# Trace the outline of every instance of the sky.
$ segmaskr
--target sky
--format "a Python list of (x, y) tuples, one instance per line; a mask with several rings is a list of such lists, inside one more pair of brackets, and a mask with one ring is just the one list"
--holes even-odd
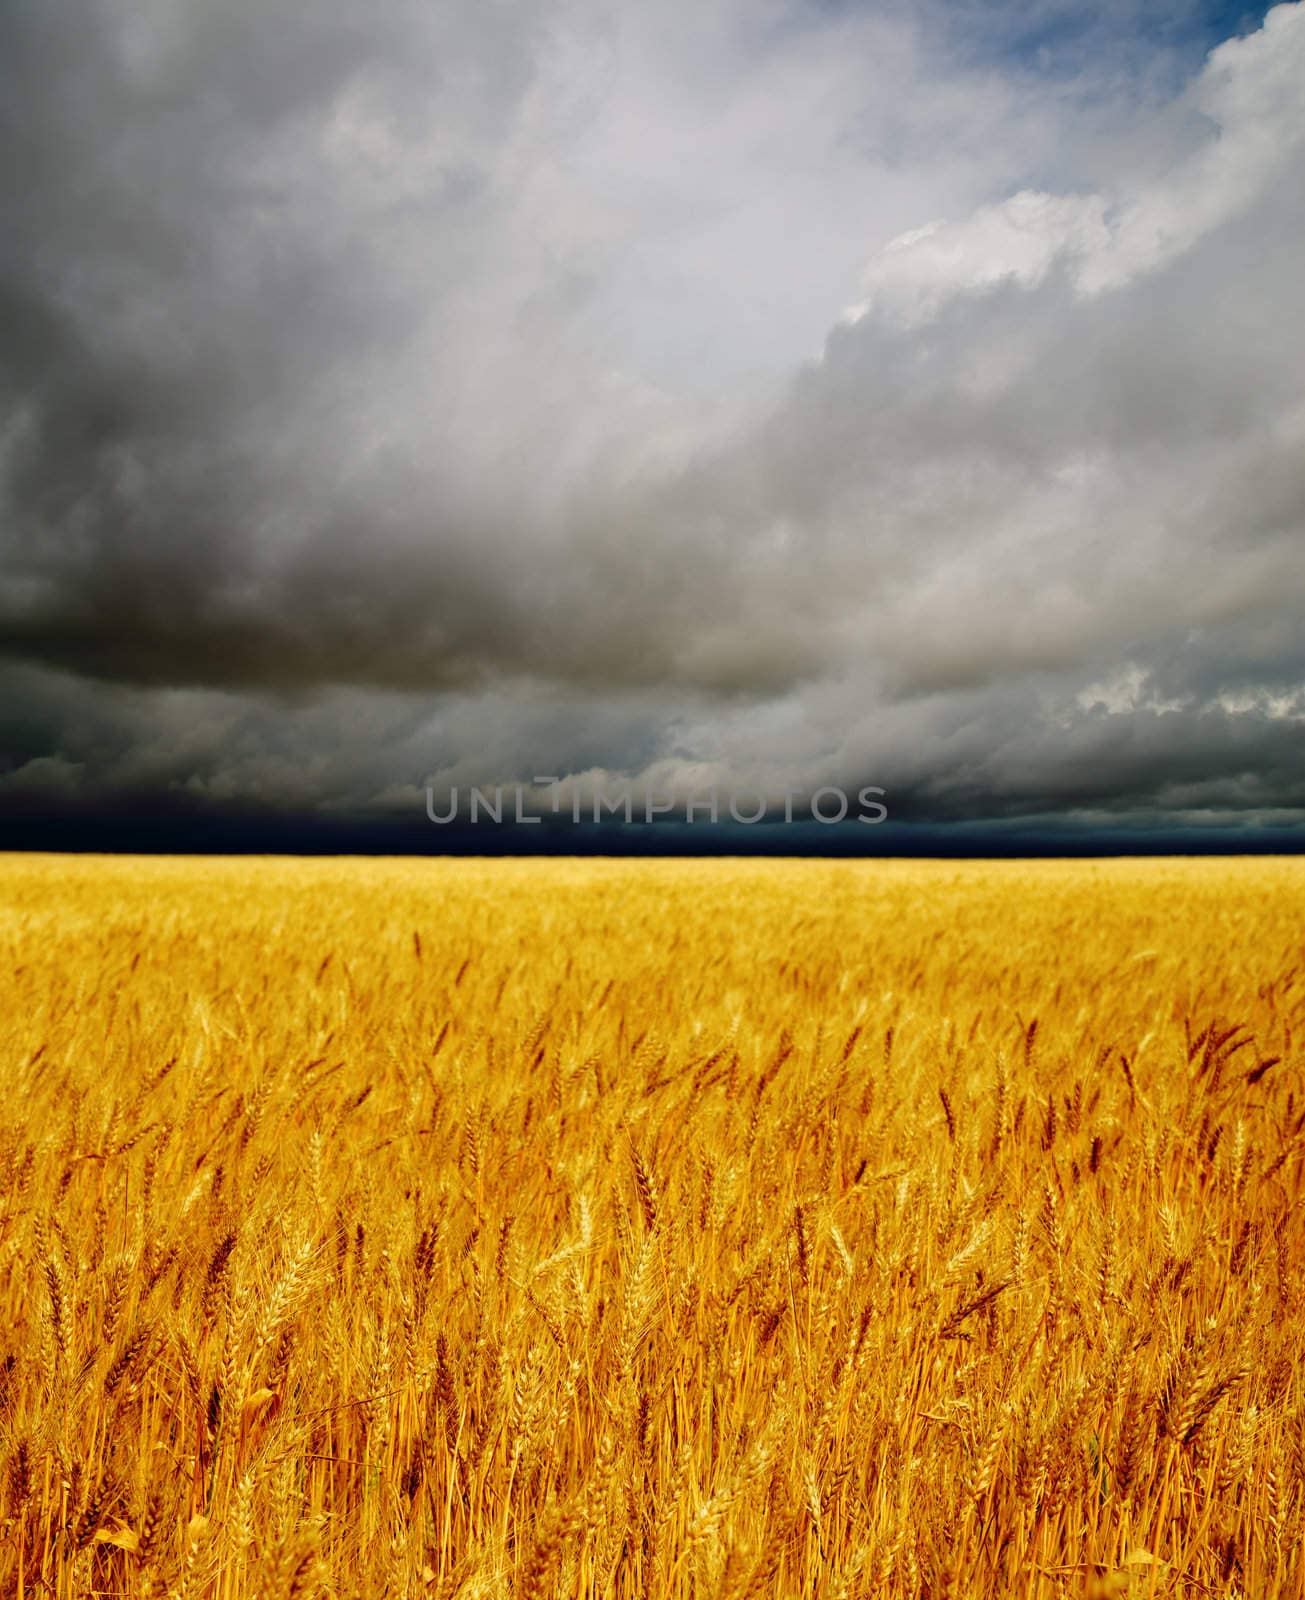
[(360, 837), (438, 843), (428, 800), (559, 776), (573, 792), (760, 794), (773, 820), (786, 795), (882, 788), (892, 824), (929, 841), (1180, 839), (1237, 848), (1301, 840), (1305, 807), (1305, 2), (1246, 10), (1189, 1), (673, 0), (378, 0), (370, 6), (266, 0), (10, 0), (0, 11), (0, 843), (145, 837), (220, 842), (261, 827), (281, 843)]

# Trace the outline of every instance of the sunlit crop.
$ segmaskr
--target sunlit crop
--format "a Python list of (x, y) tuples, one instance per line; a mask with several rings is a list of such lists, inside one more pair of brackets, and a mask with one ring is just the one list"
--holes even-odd
[(0, 877), (0, 1593), (27, 1596), (714, 1597), (1305, 1595), (1305, 1057), (1305, 862), (934, 863), (231, 861), (6, 857)]

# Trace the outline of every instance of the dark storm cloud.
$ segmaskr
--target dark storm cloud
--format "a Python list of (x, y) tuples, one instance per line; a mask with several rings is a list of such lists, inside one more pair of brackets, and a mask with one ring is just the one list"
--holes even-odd
[[(1302, 291), (1305, 24), (1297, 4), (1219, 50), (1190, 86), (1161, 104), (1111, 59), (1041, 91), (1027, 50), (1000, 66), (892, 8), (685, 8), (657, 35), (624, 6), (451, 6), (170, 8), (100, 3), (74, 25), (59, 6), (13, 5), (0, 26), (0, 646), (0, 807), (138, 805), (162, 794), (196, 805), (385, 813), (418, 806), (424, 783), (516, 781), (543, 770), (798, 787), (864, 781), (890, 786), (907, 815), (946, 818), (1124, 810), (1300, 814), (1305, 653), (1305, 321)], [(1064, 187), (1009, 194), (1047, 148), (1057, 151)], [(855, 295), (850, 264), (867, 256), (860, 301), (804, 363), (796, 357)]]
[[(1262, 719), (1217, 707), (1162, 712), (1144, 708), (1116, 711), (1098, 707), (1051, 734), (1042, 705), (1027, 700), (965, 727), (948, 745), (949, 765), (904, 763), (899, 781), (890, 784), (896, 818), (974, 822), (989, 818), (1142, 811), (1161, 818), (1218, 812), (1298, 818), (1305, 782), (1305, 762), (1299, 728), (1282, 719)], [(880, 782), (894, 778), (892, 764)]]

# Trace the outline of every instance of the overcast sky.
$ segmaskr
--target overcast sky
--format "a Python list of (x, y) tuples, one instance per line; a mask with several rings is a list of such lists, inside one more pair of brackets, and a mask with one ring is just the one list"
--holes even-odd
[(766, 790), (882, 785), (896, 815), (957, 824), (1004, 817), (1252, 828), (1305, 822), (1305, 3), (1245, 12), (1188, 0), (859, 2), (855, 0), (314, 0), (10, 0), (0, 11), (0, 818), (189, 811), (421, 818), (426, 790), (591, 772), (596, 782)]

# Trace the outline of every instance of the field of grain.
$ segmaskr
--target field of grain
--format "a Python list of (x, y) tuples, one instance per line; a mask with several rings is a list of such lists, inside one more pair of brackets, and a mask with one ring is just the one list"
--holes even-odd
[(1305, 861), (998, 863), (216, 861), (7, 857), (0, 865), (0, 1587), (4, 1595), (583, 1597), (1305, 1595), (1305, 1055)]

